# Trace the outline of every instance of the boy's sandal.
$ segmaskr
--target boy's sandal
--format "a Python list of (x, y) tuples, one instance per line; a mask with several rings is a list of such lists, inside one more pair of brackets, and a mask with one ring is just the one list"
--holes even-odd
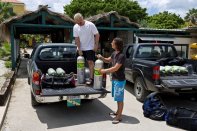
[(112, 122), (112, 124), (117, 124), (123, 120), (121, 119), (114, 119)]
[(114, 112), (110, 112), (109, 115), (113, 115), (115, 116), (118, 115)]

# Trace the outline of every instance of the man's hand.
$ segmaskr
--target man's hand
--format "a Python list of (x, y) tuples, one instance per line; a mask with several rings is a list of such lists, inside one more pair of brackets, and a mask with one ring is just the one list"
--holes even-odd
[(102, 60), (103, 56), (100, 54), (96, 55), (97, 58)]
[(81, 57), (83, 54), (84, 53), (80, 50), (78, 50), (78, 53)]

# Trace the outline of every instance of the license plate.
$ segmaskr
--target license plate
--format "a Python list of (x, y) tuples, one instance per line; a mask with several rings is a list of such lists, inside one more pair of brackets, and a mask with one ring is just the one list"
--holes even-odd
[(76, 99), (80, 99), (80, 96), (67, 96), (67, 99), (70, 100)]
[(81, 100), (79, 96), (68, 96), (67, 99), (67, 107), (69, 107), (80, 106), (81, 102)]

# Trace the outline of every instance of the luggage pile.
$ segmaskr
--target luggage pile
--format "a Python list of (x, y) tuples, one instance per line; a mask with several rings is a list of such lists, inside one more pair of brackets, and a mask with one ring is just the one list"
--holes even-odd
[(71, 74), (66, 74), (66, 72), (61, 68), (57, 68), (55, 71), (53, 68), (49, 68), (46, 74), (43, 74), (41, 78), (41, 84), (42, 88), (58, 88), (56, 87), (61, 88), (73, 87), (77, 86), (75, 84), (75, 77), (73, 72), (69, 73)]
[(149, 94), (145, 100), (142, 107), (144, 116), (153, 120), (154, 120), (166, 121), (166, 124), (172, 126), (187, 130), (196, 131), (197, 131), (197, 111), (190, 109), (182, 107), (177, 107), (169, 109), (167, 109), (167, 108), (162, 100), (162, 93), (158, 93), (154, 92), (154, 93)]

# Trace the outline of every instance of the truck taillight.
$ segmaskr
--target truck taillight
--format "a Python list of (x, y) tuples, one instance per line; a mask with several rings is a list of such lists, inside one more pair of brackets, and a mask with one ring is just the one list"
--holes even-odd
[(38, 95), (40, 95), (41, 91), (42, 90), (35, 90), (35, 94)]
[(160, 66), (154, 66), (153, 68), (153, 72), (152, 79), (155, 80), (156, 85), (159, 81), (160, 77)]
[(39, 72), (34, 72), (32, 78), (32, 82), (36, 85), (40, 85), (40, 76)]

